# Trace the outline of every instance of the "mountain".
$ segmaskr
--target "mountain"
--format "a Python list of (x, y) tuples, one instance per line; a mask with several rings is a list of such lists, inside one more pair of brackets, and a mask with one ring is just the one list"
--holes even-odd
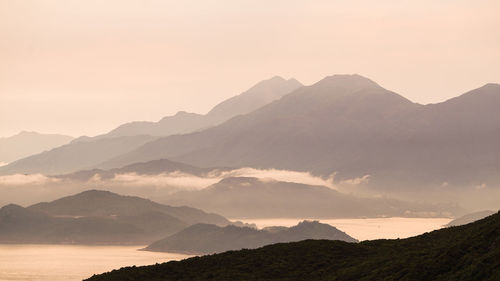
[[(117, 166), (98, 165), (101, 163), (127, 153), (154, 139), (158, 136), (165, 136), (188, 133), (216, 125), (239, 114), (245, 114), (279, 98), (302, 86), (297, 80), (293, 79), (286, 80), (277, 76), (270, 79), (262, 81), (243, 93), (221, 103), (206, 115), (201, 115), (192, 113), (180, 112), (173, 116), (168, 116), (157, 122), (133, 122), (122, 125), (107, 134), (94, 137), (81, 137), (74, 140), (69, 144), (50, 151), (28, 157), (17, 161), (4, 167), (0, 167), (0, 174), (31, 173), (40, 173), (52, 175), (69, 173), (84, 169), (97, 168), (116, 168), (134, 163), (130, 162)], [(137, 162), (148, 162), (146, 161), (133, 161)], [(161, 158), (147, 159), (156, 160)]]
[[(93, 217), (53, 217), (43, 213), (27, 209), (17, 205), (7, 205), (0, 209), (0, 243), (36, 243), (71, 244), (125, 244), (149, 241), (146, 237), (150, 234), (145, 234), (143, 230), (129, 223), (116, 219)], [(185, 226), (179, 221), (173, 221), (180, 228)]]
[(316, 240), (308, 240), (299, 242), (275, 244), (252, 250), (231, 251), (219, 254), (193, 258), (148, 266), (130, 267), (91, 277), (87, 281), (144, 280), (175, 280), (179, 281), (186, 280), (492, 280), (497, 280), (500, 275), (500, 213), (467, 225), (442, 229), (407, 239), (366, 241), (358, 243), (348, 243), (340, 241)]
[(91, 190), (50, 202), (40, 203), (25, 208), (15, 205), (7, 205), (0, 209), (0, 243), (42, 243), (101, 244), (126, 244), (149, 243), (167, 235), (175, 233), (193, 224), (202, 223), (207, 223), (225, 226), (231, 223), (223, 217), (215, 214), (206, 213), (198, 209), (186, 207), (173, 207), (156, 203), (139, 197), (123, 196), (105, 191)]
[(377, 217), (394, 216), (445, 217), (462, 212), (460, 208), (454, 205), (413, 203), (387, 198), (365, 198), (339, 192), (328, 187), (311, 185), (248, 177), (230, 177), (204, 189), (193, 191), (181, 191), (157, 200), (174, 205), (186, 205), (221, 214), (231, 218), (336, 218)]
[(492, 215), (496, 213), (496, 212), (490, 210), (486, 210), (484, 211), (480, 211), (468, 214), (465, 215), (455, 219), (444, 226), (448, 227), (453, 226), (458, 226), (468, 224), (484, 218)]
[(66, 173), (88, 168), (108, 159), (128, 152), (154, 139), (152, 136), (141, 135), (141, 136), (124, 137), (110, 138), (93, 141), (74, 141), (56, 148), (18, 160), (6, 166), (0, 168), (0, 174), (9, 174), (22, 173), (26, 174), (37, 173), (41, 173), (51, 175)]
[(56, 134), (43, 134), (32, 132), (23, 131), (11, 137), (0, 138), (0, 163), (10, 163), (19, 159), (57, 147), (69, 143), (73, 138), (69, 136)]
[(210, 223), (214, 224), (225, 225), (229, 223), (224, 217), (214, 214), (208, 214), (198, 209), (187, 207), (174, 207), (160, 204), (143, 198), (132, 196), (123, 196), (108, 191), (90, 190), (71, 196), (66, 197), (50, 202), (39, 203), (28, 207), (28, 209), (43, 212), (53, 216), (103, 216), (107, 217), (114, 216), (130, 216), (148, 212), (158, 212), (167, 214), (177, 218), (189, 224), (202, 223)]
[(169, 252), (206, 253), (212, 253), (243, 249), (256, 248), (269, 244), (298, 241), (309, 239), (320, 239), (339, 240), (349, 242), (356, 242), (358, 241), (345, 233), (332, 226), (314, 221), (303, 221), (297, 225), (289, 228), (285, 228), (278, 231), (259, 230), (247, 227), (239, 227), (231, 225), (224, 227), (206, 224), (197, 224), (189, 227), (173, 235), (153, 243), (144, 249), (148, 251)]
[(124, 136), (131, 136), (143, 134), (157, 136), (165, 136), (179, 134), (184, 134), (217, 125), (235, 116), (248, 113), (257, 109), (275, 100), (279, 99), (283, 96), (302, 86), (302, 84), (293, 78), (286, 80), (276, 75), (275, 77), (259, 82), (246, 91), (238, 95), (228, 99), (218, 104), (207, 114), (203, 115), (181, 111), (173, 116), (168, 116), (163, 118), (157, 122), (133, 122), (124, 124), (111, 131), (107, 134), (99, 136), (98, 138)]
[(224, 171), (229, 169), (227, 168), (201, 168), (177, 162), (174, 162), (167, 159), (161, 159), (145, 162), (141, 162), (132, 164), (119, 168), (111, 169), (107, 170), (99, 169), (83, 170), (68, 174), (55, 176), (58, 178), (82, 181), (87, 181), (96, 176), (102, 179), (110, 179), (119, 174), (134, 173), (140, 175), (156, 175), (164, 173), (171, 173), (176, 172), (198, 176), (203, 176), (211, 172)]
[(243, 115), (251, 112), (261, 107), (281, 98), (285, 95), (303, 86), (300, 82), (293, 78), (286, 80), (279, 76), (275, 76), (271, 78), (260, 82), (241, 94), (228, 99), (220, 103), (207, 113), (206, 118), (214, 125), (224, 122), (238, 115)]
[(135, 162), (164, 158), (202, 167), (215, 166), (272, 168), (311, 172), (321, 175), (336, 173), (336, 179), (340, 181), (370, 175), (370, 184), (386, 188), (422, 188), (428, 185), (440, 186), (444, 184), (457, 185), (477, 185), (498, 182), (500, 178), (497, 172), (500, 167), (500, 152), (497, 145), (500, 141), (500, 84), (490, 84), (439, 104), (422, 105), (414, 103), (397, 94), (387, 90), (370, 80), (358, 75), (333, 75), (310, 86), (301, 87), (284, 97), (248, 114), (236, 117), (218, 126), (194, 133), (160, 138), (104, 163), (104, 167), (116, 167)]

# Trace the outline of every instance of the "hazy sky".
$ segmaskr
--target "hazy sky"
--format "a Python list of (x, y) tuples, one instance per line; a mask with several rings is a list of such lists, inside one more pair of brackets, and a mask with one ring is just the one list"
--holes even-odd
[(343, 73), (360, 73), (416, 102), (425, 103), (442, 101), (489, 82), (500, 82), (500, 1), (423, 0), (415, 1), (394, 0), (350, 1), (260, 1), (256, 0), (196, 1), (111, 0), (101, 1), (42, 0), (38, 1), (0, 0), (0, 136), (11, 135), (21, 130), (64, 133), (76, 136), (103, 133), (124, 122), (135, 120), (156, 120), (180, 110), (204, 113), (221, 100), (240, 93), (258, 81), (278, 74), (286, 78), (294, 77), (308, 85), (328, 75)]

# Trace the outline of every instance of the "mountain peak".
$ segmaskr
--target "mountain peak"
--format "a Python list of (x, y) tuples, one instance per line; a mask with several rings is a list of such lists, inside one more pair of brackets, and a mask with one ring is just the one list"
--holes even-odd
[(491, 88), (495, 89), (500, 88), (500, 84), (498, 83), (488, 83), (484, 85), (483, 88)]
[(381, 88), (378, 84), (371, 80), (365, 77), (358, 74), (338, 74), (334, 75), (328, 76), (313, 85), (319, 85), (324, 86), (344, 88), (350, 88), (359, 90), (367, 88)]
[(278, 75), (276, 75), (272, 77), (269, 79), (263, 81), (285, 81), (287, 80), (282, 77)]
[(2, 211), (18, 211), (26, 209), (24, 208), (23, 207), (16, 204), (11, 204), (13, 203), (6, 205), (1, 208), (0, 209)]

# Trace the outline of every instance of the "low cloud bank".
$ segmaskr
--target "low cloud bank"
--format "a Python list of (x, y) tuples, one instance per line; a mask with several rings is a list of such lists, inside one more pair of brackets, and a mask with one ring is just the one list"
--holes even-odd
[(325, 179), (317, 176), (315, 176), (308, 172), (302, 172), (286, 170), (268, 169), (242, 168), (221, 173), (221, 178), (234, 177), (254, 177), (263, 179), (270, 178), (280, 181), (292, 182), (305, 184), (312, 185), (321, 185), (329, 187), (335, 189), (334, 180), (334, 174)]
[(14, 174), (12, 175), (0, 176), (0, 185), (10, 186), (25, 185), (39, 185), (56, 182), (59, 182), (60, 180), (55, 178), (44, 176), (46, 175), (38, 174), (27, 174), (29, 175), (21, 174)]
[[(117, 185), (132, 186), (155, 186), (160, 187), (165, 186), (188, 190), (192, 190), (201, 189), (211, 185), (219, 181), (220, 179), (216, 177), (200, 177), (189, 174), (177, 172), (171, 173), (164, 173), (156, 175), (144, 175), (133, 173), (117, 174), (111, 179), (107, 181)], [(92, 180), (98, 182), (102, 180), (93, 178)]]
[(133, 173), (115, 174), (113, 178), (109, 179), (102, 179), (97, 175), (89, 180), (88, 184), (102, 185), (125, 186), (130, 187), (134, 186), (143, 187), (168, 187), (176, 189), (189, 190), (197, 190), (205, 188), (226, 178), (233, 177), (253, 177), (261, 179), (273, 179), (279, 181), (293, 182), (311, 185), (320, 185), (335, 189), (334, 180), (333, 175), (325, 179), (320, 177), (315, 176), (310, 173), (284, 170), (266, 169), (243, 168), (227, 171), (214, 171), (202, 176), (198, 176), (180, 172), (163, 173), (155, 175), (148, 175)]

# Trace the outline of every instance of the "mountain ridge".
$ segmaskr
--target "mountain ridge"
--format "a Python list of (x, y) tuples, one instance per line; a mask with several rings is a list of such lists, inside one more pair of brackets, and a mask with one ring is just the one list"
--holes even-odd
[(332, 226), (315, 221), (303, 221), (298, 224), (289, 228), (285, 227), (275, 231), (269, 231), (265, 229), (260, 230), (247, 227), (239, 227), (232, 225), (222, 227), (206, 224), (199, 224), (193, 225), (177, 233), (160, 240), (154, 242), (142, 250), (150, 251), (165, 252), (174, 252), (203, 254), (215, 253), (233, 250), (256, 248), (269, 244), (297, 241), (308, 239), (322, 239), (339, 240), (349, 242), (357, 242), (357, 240), (343, 232)]
[[(494, 84), (470, 91), (456, 98), (438, 104), (424, 105), (416, 104), (393, 92), (384, 89), (369, 79), (356, 75), (328, 77), (310, 86), (304, 86), (278, 100), (248, 114), (236, 117), (217, 126), (198, 132), (161, 138), (144, 145), (131, 152), (102, 163), (98, 167), (111, 167), (139, 161), (147, 161), (158, 157), (202, 167), (217, 166), (271, 168), (311, 172), (325, 176), (335, 173), (338, 180), (357, 178), (369, 175), (374, 185), (396, 188), (405, 183), (440, 186), (444, 183), (474, 185), (499, 180), (494, 167), (500, 167), (500, 155), (495, 148), (495, 143), (500, 140), (500, 115), (497, 109), (500, 105), (500, 87)], [(462, 103), (470, 106), (471, 110), (463, 110)], [(470, 170), (475, 165), (477, 170)]]
[[(239, 95), (222, 102), (206, 115), (195, 114), (182, 111), (173, 116), (164, 117), (158, 122), (135, 122), (124, 124), (106, 134), (93, 137), (79, 137), (66, 146), (56, 148), (55, 152), (32, 155), (0, 168), (0, 174), (27, 173), (61, 174), (74, 172), (81, 169), (104, 168), (118, 168), (116, 167), (106, 167), (99, 164), (141, 146), (144, 142), (137, 141), (138, 137), (149, 138), (147, 142), (163, 135), (172, 135), (191, 132), (207, 128), (240, 114), (244, 114), (268, 103), (277, 98), (286, 94), (294, 89), (303, 86), (297, 80), (293, 79), (286, 80), (278, 76), (262, 81)], [(74, 155), (79, 153), (82, 146), (91, 147), (97, 152), (87, 151), (79, 157), (89, 161), (79, 164), (73, 162)], [(128, 143), (119, 153), (111, 154), (109, 152), (117, 149), (106, 145), (115, 141), (115, 147)], [(64, 150), (67, 152), (60, 153)]]
[(348, 243), (340, 241), (316, 240), (276, 244), (250, 250), (230, 251), (219, 254), (196, 257), (179, 261), (140, 267), (128, 267), (89, 277), (88, 281), (149, 280), (175, 280), (179, 281), (186, 280), (423, 280), (497, 280), (500, 275), (500, 212), (489, 217), (467, 225), (442, 229), (405, 239), (364, 241), (359, 243)]
[(35, 204), (25, 208), (18, 205), (10, 204), (0, 208), (0, 243), (38, 243), (61, 244), (100, 244), (113, 245), (150, 243), (169, 234), (173, 234), (193, 224), (200, 223), (209, 223), (225, 226), (232, 222), (219, 215), (188, 207), (175, 207), (164, 205), (142, 198), (131, 196), (124, 196), (106, 191), (90, 190), (73, 195), (64, 197), (54, 201)]

